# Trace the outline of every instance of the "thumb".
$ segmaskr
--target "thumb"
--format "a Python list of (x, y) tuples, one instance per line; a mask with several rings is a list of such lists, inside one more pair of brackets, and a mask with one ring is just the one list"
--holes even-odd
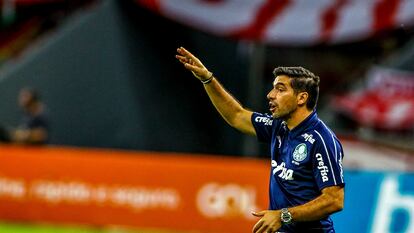
[(267, 212), (265, 209), (264, 211), (256, 212), (252, 211), (251, 214), (256, 217), (263, 217), (266, 213)]

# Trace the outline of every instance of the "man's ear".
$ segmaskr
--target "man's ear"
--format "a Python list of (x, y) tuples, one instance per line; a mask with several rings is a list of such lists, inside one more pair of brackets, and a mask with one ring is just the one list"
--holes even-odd
[(307, 92), (300, 92), (297, 96), (297, 102), (299, 106), (305, 105), (307, 101), (309, 96)]

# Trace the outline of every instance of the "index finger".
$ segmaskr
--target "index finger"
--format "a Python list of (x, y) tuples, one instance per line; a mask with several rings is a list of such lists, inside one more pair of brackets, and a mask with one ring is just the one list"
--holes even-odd
[(253, 233), (256, 233), (263, 224), (264, 222), (262, 219), (258, 221), (253, 228)]

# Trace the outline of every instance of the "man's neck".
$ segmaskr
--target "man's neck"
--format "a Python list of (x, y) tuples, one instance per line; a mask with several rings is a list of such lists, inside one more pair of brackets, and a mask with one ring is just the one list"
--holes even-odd
[(290, 118), (285, 121), (289, 130), (292, 130), (308, 117), (312, 112), (312, 111), (307, 109), (306, 107), (301, 107), (303, 108), (297, 108), (296, 111), (291, 114)]

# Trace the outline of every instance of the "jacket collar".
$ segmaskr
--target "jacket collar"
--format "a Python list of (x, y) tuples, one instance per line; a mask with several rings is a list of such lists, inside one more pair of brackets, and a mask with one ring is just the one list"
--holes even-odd
[[(289, 132), (289, 133), (292, 137), (296, 137), (297, 135), (301, 134), (314, 126), (318, 121), (318, 117), (316, 111), (317, 110), (313, 110), (311, 114)], [(284, 122), (285, 127), (286, 126), (286, 122)]]

